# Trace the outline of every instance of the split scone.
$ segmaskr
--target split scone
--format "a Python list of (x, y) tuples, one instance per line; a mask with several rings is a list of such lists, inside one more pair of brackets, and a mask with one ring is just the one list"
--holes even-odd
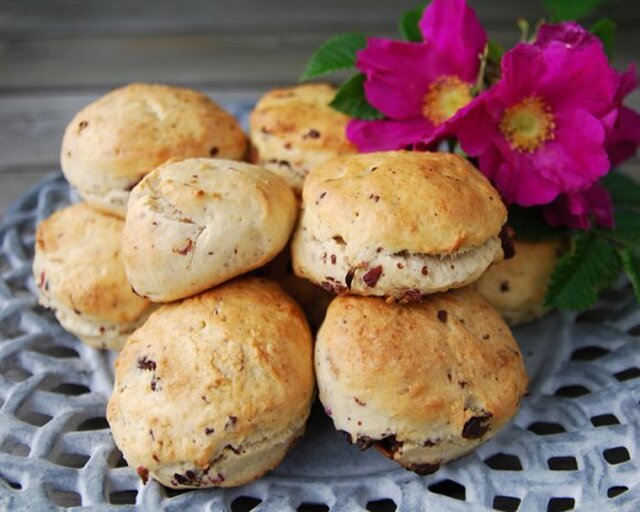
[(123, 252), (128, 278), (136, 293), (155, 302), (168, 302), (196, 294), (230, 279), (262, 266), (275, 257), (287, 243), (297, 215), (297, 204), (294, 194), (282, 178), (262, 168), (246, 163), (215, 159), (190, 159), (166, 164), (152, 171), (132, 190), (123, 235)]
[(264, 95), (257, 104), (250, 117), (251, 160), (258, 164), (285, 178), (296, 193), (300, 194), (306, 176), (311, 169), (335, 156), (357, 152), (357, 148), (346, 139), (345, 131), (349, 118), (328, 105), (335, 97), (336, 89), (328, 84), (314, 83), (273, 90)]
[(35, 282), (39, 290), (39, 300), (42, 305), (53, 310), (61, 326), (89, 345), (96, 348), (120, 350), (128, 337), (147, 317), (153, 307), (152, 303), (134, 294), (127, 280), (121, 252), (121, 238), (124, 222), (119, 218), (99, 212), (80, 202), (56, 212), (37, 227), (33, 270)]
[(423, 295), (463, 286), (474, 281), (494, 262), (503, 259), (503, 244), (509, 241), (504, 227), (507, 217), (507, 211), (498, 193), (483, 175), (462, 157), (447, 153), (395, 151), (337, 157), (317, 167), (309, 174), (304, 187), (301, 217), (292, 242), (293, 265), (296, 274), (339, 294), (386, 296), (404, 302), (419, 301)]
[(61, 165), (65, 176), (87, 203), (95, 208), (124, 217), (130, 191), (147, 173), (168, 160), (198, 157), (216, 157), (241, 161), (246, 152), (247, 140), (235, 118), (203, 94), (194, 90), (157, 84), (134, 83), (114, 90), (82, 109), (67, 126), (62, 142)]
[(526, 389), (527, 379), (521, 353), (510, 331), (498, 313), (470, 287), (431, 296), (417, 304), (389, 304), (381, 298), (349, 296), (337, 297), (330, 305), (315, 344), (315, 367), (320, 399), (337, 430), (344, 431), (349, 439), (363, 450), (373, 446), (406, 468), (421, 474), (433, 473), (443, 463), (462, 456), (493, 436), (515, 415)]
[(550, 310), (544, 304), (544, 298), (553, 272), (564, 249), (565, 243), (563, 239), (555, 239), (532, 242), (519, 241), (515, 238), (514, 243), (515, 254), (513, 258), (498, 263), (490, 267), (474, 284), (478, 292), (494, 307), (502, 314), (508, 324), (515, 326), (541, 318)]
[(308, 326), (300, 309), (275, 283), (255, 278), (245, 278), (232, 281), (203, 294), (161, 307), (130, 337), (116, 362), (114, 389), (107, 408), (107, 417), (116, 443), (130, 466), (134, 467), (144, 482), (150, 477), (171, 488), (222, 487), (237, 486), (258, 478), (280, 463), (291, 446), (303, 434), (314, 394), (312, 342)]

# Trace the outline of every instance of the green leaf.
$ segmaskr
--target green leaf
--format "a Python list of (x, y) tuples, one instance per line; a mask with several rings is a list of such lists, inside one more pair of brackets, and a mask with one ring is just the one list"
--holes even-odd
[(554, 228), (547, 224), (538, 208), (526, 208), (516, 205), (510, 205), (508, 208), (508, 224), (514, 229), (516, 238), (525, 241), (535, 241), (555, 238), (567, 232), (564, 228)]
[(551, 16), (551, 21), (556, 22), (570, 20), (578, 20), (588, 17), (594, 13), (598, 8), (612, 0), (543, 0), (544, 6)]
[(304, 81), (338, 71), (353, 68), (356, 62), (356, 52), (366, 46), (366, 36), (361, 33), (347, 33), (335, 36), (325, 42), (312, 54), (302, 75), (299, 81)]
[(601, 234), (625, 246), (640, 249), (640, 214), (632, 211), (624, 210), (617, 210), (614, 215), (615, 221), (615, 228), (611, 230), (600, 231)]
[(423, 39), (421, 31), (419, 27), (419, 23), (422, 17), (425, 6), (422, 7), (416, 8), (403, 13), (398, 24), (399, 32), (404, 40), (412, 42), (421, 42)]
[(488, 44), (487, 59), (492, 62), (499, 64), (505, 52), (505, 48), (497, 42), (493, 41), (489, 41)]
[(627, 249), (623, 249), (618, 252), (622, 261), (623, 267), (634, 289), (637, 302), (640, 303), (640, 257)]
[(351, 117), (360, 119), (369, 120), (381, 119), (385, 116), (368, 103), (365, 97), (364, 90), (364, 86), (365, 76), (361, 73), (355, 75), (345, 82), (337, 92), (334, 98), (330, 104), (331, 107)]
[(553, 272), (545, 299), (545, 304), (552, 307), (571, 310), (583, 310), (588, 308), (596, 302), (600, 291), (612, 285), (620, 272), (622, 264), (619, 256), (610, 244), (594, 233), (581, 232), (573, 236), (573, 246), (571, 251), (563, 256)]
[(602, 18), (591, 26), (590, 31), (602, 41), (605, 51), (610, 60), (613, 58), (613, 53), (614, 37), (617, 27), (614, 21), (609, 18)]
[(640, 184), (631, 178), (623, 174), (614, 171), (609, 174), (601, 181), (610, 193), (613, 202), (616, 207), (640, 207)]

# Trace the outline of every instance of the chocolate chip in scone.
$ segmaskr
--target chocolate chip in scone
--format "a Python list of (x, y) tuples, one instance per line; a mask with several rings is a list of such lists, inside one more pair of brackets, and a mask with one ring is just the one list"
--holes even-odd
[(356, 446), (362, 451), (369, 449), (376, 441), (376, 440), (368, 436), (359, 436), (356, 441)]
[(488, 412), (482, 415), (471, 417), (464, 425), (462, 433), (462, 437), (466, 439), (478, 439), (484, 436), (490, 428), (490, 420), (494, 414)]
[(229, 416), (227, 421), (225, 425), (225, 430), (227, 430), (231, 429), (235, 427), (237, 422), (237, 417), (235, 416)]
[(419, 290), (415, 289), (406, 290), (403, 296), (400, 300), (401, 303), (411, 303), (420, 302), (422, 298), (422, 295)]
[(78, 124), (78, 131), (81, 131), (88, 127), (88, 121), (84, 120)]
[(308, 132), (303, 135), (303, 139), (311, 138), (312, 139), (316, 139), (320, 137), (321, 136), (320, 132), (315, 129), (310, 129)]
[(346, 242), (342, 236), (338, 235), (337, 235), (333, 237), (333, 239), (337, 244), (342, 245), (346, 245)]
[(161, 389), (160, 384), (160, 378), (159, 378), (154, 375), (152, 378), (150, 385), (151, 390), (155, 392), (160, 390)]
[(438, 440), (428, 439), (424, 441), (423, 446), (426, 447), (431, 447), (435, 446), (440, 443), (439, 442)]
[(421, 274), (425, 276), (427, 276), (429, 272), (427, 266), (423, 266), (421, 270)]
[(361, 400), (357, 397), (354, 396), (354, 400), (358, 405), (362, 406), (366, 406), (366, 402), (365, 402)]
[(147, 358), (147, 356), (143, 356), (143, 357), (138, 359), (137, 363), (137, 367), (142, 370), (145, 370), (152, 371), (156, 370), (156, 362)]
[(214, 428), (208, 427), (207, 427), (204, 429), (205, 435), (210, 435), (214, 433), (215, 432)]
[(355, 274), (356, 269), (351, 267), (345, 276), (345, 282), (348, 289), (351, 289), (351, 285)]
[(330, 260), (332, 265), (335, 265), (337, 261), (336, 255), (335, 254), (331, 254), (333, 255), (330, 255)]
[(138, 475), (141, 479), (144, 485), (145, 484), (146, 485), (148, 481), (149, 477), (149, 471), (146, 467), (140, 466), (136, 470)]
[(227, 449), (238, 455), (239, 455), (242, 453), (241, 449), (230, 444), (228, 445), (226, 445), (224, 449)]
[(442, 310), (442, 309), (437, 312), (437, 316), (438, 320), (442, 322), (446, 322), (448, 318), (448, 314), (446, 310)]
[(214, 146), (209, 149), (209, 154), (211, 157), (215, 157), (219, 152), (219, 148), (215, 146)]
[(383, 269), (382, 265), (378, 265), (378, 266), (371, 268), (368, 272), (363, 275), (363, 280), (367, 286), (371, 288), (375, 287), (382, 273)]
[(369, 197), (369, 199), (373, 200), (374, 202), (378, 202), (380, 200), (380, 196), (376, 194), (370, 194)]
[(501, 244), (505, 259), (511, 259), (515, 254), (515, 250), (513, 240), (514, 233), (512, 228), (506, 225), (502, 227), (502, 228), (499, 234), (499, 237), (501, 241)]
[(406, 468), (422, 476), (429, 475), (435, 473), (440, 467), (439, 463), (424, 463), (420, 464), (412, 464)]
[(404, 443), (404, 442), (397, 440), (395, 434), (393, 434), (383, 438), (379, 440), (375, 443), (383, 452), (389, 456), (393, 457), (397, 451), (401, 449)]

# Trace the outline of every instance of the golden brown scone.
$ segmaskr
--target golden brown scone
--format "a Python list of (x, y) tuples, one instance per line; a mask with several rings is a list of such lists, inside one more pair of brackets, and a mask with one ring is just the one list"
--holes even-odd
[(464, 455), (491, 437), (515, 415), (526, 388), (527, 379), (521, 353), (508, 328), (498, 313), (471, 288), (429, 296), (423, 303), (409, 305), (389, 304), (380, 298), (345, 296), (336, 298), (331, 304), (317, 338), (315, 349), (315, 366), (320, 398), (336, 429), (346, 432), (362, 450), (374, 445), (386, 455), (407, 468), (421, 474), (433, 473), (441, 464)]
[(516, 239), (514, 243), (515, 254), (513, 258), (493, 265), (474, 283), (477, 290), (487, 301), (499, 311), (510, 325), (516, 326), (542, 317), (550, 310), (544, 306), (544, 297), (550, 281), (551, 276), (563, 251), (564, 243), (562, 239), (557, 239), (534, 242), (520, 241)]
[(252, 161), (272, 171), (286, 179), (296, 193), (300, 194), (306, 176), (311, 169), (335, 156), (356, 153), (358, 149), (346, 139), (345, 131), (349, 118), (329, 106), (337, 91), (329, 84), (314, 83), (273, 90), (264, 95), (259, 101), (250, 117), (250, 135), (252, 146)]
[(237, 486), (255, 479), (279, 464), (292, 444), (303, 434), (314, 392), (312, 342), (308, 326), (300, 309), (275, 283), (255, 277), (236, 280), (200, 295), (161, 307), (131, 336), (117, 359), (114, 390), (107, 409), (107, 417), (116, 443), (127, 461), (145, 481), (149, 476), (172, 488), (216, 487)]
[(82, 109), (67, 126), (62, 143), (61, 164), (66, 178), (92, 207), (124, 217), (130, 190), (150, 171), (170, 159), (180, 159), (196, 157), (216, 157), (241, 161), (246, 151), (246, 138), (235, 118), (203, 94), (189, 89), (156, 84), (135, 83), (114, 90)]
[(262, 168), (246, 163), (216, 159), (189, 159), (163, 165), (146, 176), (132, 191), (123, 234), (123, 252), (128, 278), (135, 292), (155, 302), (168, 302), (198, 293), (232, 278), (264, 265), (278, 254), (288, 242), (297, 214), (297, 204), (294, 194), (282, 178)]
[(305, 314), (313, 332), (318, 330), (323, 320), (328, 306), (332, 299), (332, 295), (320, 287), (305, 279), (297, 277), (293, 272), (290, 246), (288, 245), (276, 258), (263, 267), (255, 271), (257, 275), (268, 278), (280, 284), (285, 291), (300, 305)]
[(118, 350), (122, 348), (128, 335), (144, 321), (150, 312), (152, 304), (134, 294), (127, 280), (121, 252), (121, 236), (124, 223), (121, 219), (98, 212), (84, 203), (79, 203), (56, 212), (40, 224), (37, 229), (33, 267), (35, 282), (40, 291), (39, 301), (43, 306), (53, 309), (61, 325), (90, 346)]
[(454, 154), (396, 151), (338, 157), (316, 168), (309, 174), (304, 188), (301, 218), (292, 243), (293, 262), (295, 273), (337, 293), (386, 296), (405, 301), (419, 301), (422, 295), (464, 286), (478, 278), (491, 263), (503, 257), (500, 235), (508, 213), (499, 195), (482, 174), (463, 158)]

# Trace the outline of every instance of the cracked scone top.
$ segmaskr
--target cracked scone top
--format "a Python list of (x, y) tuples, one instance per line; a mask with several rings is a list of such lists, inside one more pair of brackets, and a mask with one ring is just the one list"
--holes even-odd
[(305, 181), (301, 218), (292, 243), (293, 264), (296, 274), (337, 293), (385, 296), (408, 302), (419, 300), (422, 295), (463, 286), (477, 279), (492, 262), (503, 258), (500, 236), (507, 217), (507, 211), (498, 193), (481, 173), (460, 156), (444, 153), (394, 151), (346, 156), (333, 159), (313, 169)]
[(78, 203), (56, 212), (37, 227), (33, 268), (34, 278), (39, 291), (39, 300), (41, 304), (53, 310), (61, 325), (90, 346), (116, 350), (122, 349), (128, 335), (144, 321), (152, 309), (153, 304), (135, 295), (127, 280), (121, 252), (121, 238), (124, 222), (119, 218), (96, 211), (84, 203)]
[(61, 147), (61, 166), (66, 178), (91, 207), (124, 217), (130, 189), (148, 172), (172, 158), (215, 157), (237, 160), (242, 159), (246, 151), (247, 140), (235, 118), (203, 94), (194, 90), (157, 84), (134, 83), (114, 90), (82, 109), (67, 126)]
[(443, 463), (463, 455), (491, 437), (515, 415), (526, 388), (527, 379), (521, 353), (510, 331), (498, 313), (471, 288), (466, 288), (433, 295), (416, 304), (390, 304), (381, 298), (349, 296), (337, 297), (330, 305), (315, 344), (315, 367), (320, 399), (337, 430), (345, 431), (353, 443), (364, 449), (374, 446), (405, 467), (422, 474), (432, 473)]
[(271, 90), (260, 99), (250, 117), (250, 135), (252, 147), (252, 161), (285, 178), (297, 194), (301, 192), (305, 178), (312, 168), (338, 155), (357, 153), (357, 149), (347, 138), (345, 133), (349, 117), (328, 106), (335, 96), (336, 90), (332, 85), (321, 83), (313, 83)]
[(197, 296), (162, 306), (130, 337), (116, 362), (114, 391), (107, 408), (107, 417), (116, 443), (130, 466), (135, 467), (143, 480), (152, 477), (168, 487), (180, 488), (240, 485), (261, 476), (280, 462), (296, 439), (302, 436), (314, 393), (312, 342), (308, 326), (300, 309), (274, 282), (255, 278), (240, 278)]
[(263, 265), (275, 257), (284, 247), (290, 235), (297, 213), (297, 204), (294, 194), (284, 180), (271, 172), (253, 165), (234, 161), (213, 159), (191, 159), (166, 164), (152, 171), (132, 190), (123, 235), (123, 252), (128, 278), (135, 292), (156, 302), (168, 302), (198, 293)]

